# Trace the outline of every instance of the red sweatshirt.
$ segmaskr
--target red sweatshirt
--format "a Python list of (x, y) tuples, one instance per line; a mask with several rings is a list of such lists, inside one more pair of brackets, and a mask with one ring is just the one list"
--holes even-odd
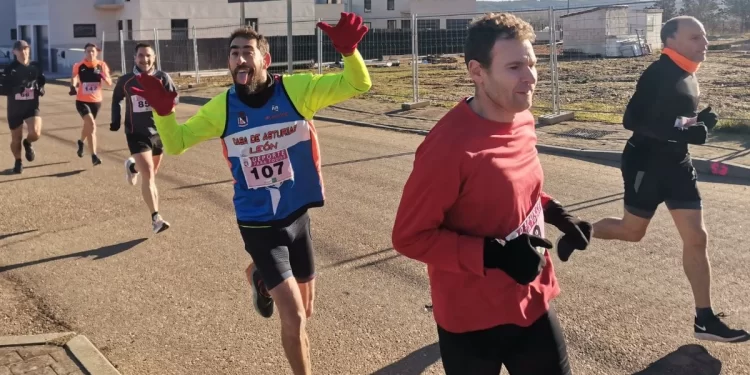
[(506, 238), (514, 233), (540, 231), (544, 236), (544, 222), (542, 207), (551, 198), (542, 192), (543, 172), (537, 155), (534, 117), (529, 111), (517, 115), (514, 123), (497, 123), (477, 116), (464, 99), (440, 120), (417, 149), (412, 172), (405, 185), (392, 234), (393, 247), (403, 255), (427, 264), (435, 321), (445, 330), (457, 333), (486, 329), (503, 324), (529, 326), (548, 310), (550, 301), (560, 293), (549, 252), (545, 256), (548, 263), (538, 278), (526, 286), (520, 285), (500, 269), (485, 269), (483, 264), (484, 237)]

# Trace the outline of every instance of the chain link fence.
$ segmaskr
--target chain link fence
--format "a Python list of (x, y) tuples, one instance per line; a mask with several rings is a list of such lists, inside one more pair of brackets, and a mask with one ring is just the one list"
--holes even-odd
[[(537, 33), (534, 48), (538, 61), (538, 80), (533, 109), (536, 114), (572, 111), (577, 119), (619, 123), (625, 107), (643, 70), (659, 57), (661, 48), (660, 29), (665, 19), (656, 2), (642, 2), (558, 9), (508, 11), (529, 22)], [(365, 24), (371, 29), (358, 46), (372, 77), (373, 89), (359, 98), (387, 103), (428, 102), (435, 106), (451, 107), (463, 97), (473, 95), (474, 89), (464, 63), (463, 46), (469, 23), (482, 13), (378, 18), (366, 17)], [(155, 46), (158, 66), (186, 85), (201, 82), (214, 85), (227, 85), (231, 83), (227, 65), (229, 36), (238, 24), (202, 28), (137, 30), (115, 37), (107, 35), (103, 56), (113, 70), (131, 71), (133, 65), (134, 47), (140, 41)], [(702, 106), (710, 104), (719, 111), (723, 119), (746, 123), (750, 122), (750, 107), (743, 98), (750, 94), (750, 65), (745, 52), (723, 48), (733, 41), (723, 41), (714, 36), (707, 60), (701, 67)], [(286, 22), (252, 24), (268, 37), (273, 73), (289, 72), (290, 61), (294, 72), (327, 73), (341, 71), (343, 61), (326, 34), (315, 26), (320, 20), (335, 26), (339, 19), (295, 21), (291, 57), (287, 52)]]

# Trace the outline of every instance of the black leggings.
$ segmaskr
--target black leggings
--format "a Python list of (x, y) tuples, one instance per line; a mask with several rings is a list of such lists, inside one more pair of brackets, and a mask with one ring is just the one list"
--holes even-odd
[(528, 327), (521, 327), (513, 325), (503, 325), (484, 330), (457, 334), (448, 332), (438, 326), (439, 346), (446, 375), (470, 374), (475, 375), (499, 375), (504, 364), (510, 375), (571, 375), (564, 336), (554, 310), (550, 307), (550, 311)]

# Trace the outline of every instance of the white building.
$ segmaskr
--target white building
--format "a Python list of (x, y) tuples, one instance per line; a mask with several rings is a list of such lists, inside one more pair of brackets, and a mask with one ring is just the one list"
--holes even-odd
[(344, 0), (350, 10), (362, 16), (369, 27), (379, 29), (411, 29), (412, 14), (418, 15), (417, 27), (421, 29), (454, 29), (465, 28), (477, 14), (477, 0)]
[[(52, 49), (63, 50), (73, 48), (82, 48), (89, 42), (101, 44), (103, 38), (107, 41), (118, 40), (121, 29), (126, 40), (153, 40), (154, 29), (158, 30), (160, 40), (192, 39), (192, 27), (196, 28), (197, 39), (226, 37), (234, 27), (241, 24), (241, 3), (230, 3), (226, 0), (0, 0), (3, 11), (0, 15), (0, 25), (9, 25), (14, 29), (0, 30), (0, 46), (12, 44), (13, 30), (17, 29), (17, 37), (28, 41), (32, 46), (32, 59), (42, 62), (49, 68), (59, 56)], [(286, 1), (245, 2), (245, 24), (254, 26), (266, 36), (287, 35), (287, 10)], [(315, 20), (333, 15), (338, 19), (339, 13), (344, 10), (343, 5), (334, 0), (292, 0), (293, 35), (315, 35)]]
[(569, 53), (576, 53), (606, 57), (626, 56), (642, 55), (641, 46), (646, 42), (652, 50), (662, 49), (659, 34), (661, 27), (661, 10), (651, 9), (640, 9), (630, 12), (627, 5), (612, 5), (593, 8), (574, 13), (566, 14), (560, 17), (563, 28), (563, 51)]

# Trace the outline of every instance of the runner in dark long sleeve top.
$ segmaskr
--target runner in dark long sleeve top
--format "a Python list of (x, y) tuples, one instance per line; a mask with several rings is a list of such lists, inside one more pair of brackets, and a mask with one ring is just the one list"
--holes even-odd
[[(649, 66), (641, 76), (623, 117), (623, 126), (633, 132), (623, 151), (621, 168), (625, 190), (624, 197), (625, 213), (623, 218), (605, 218), (594, 224), (593, 237), (603, 239), (614, 239), (637, 242), (642, 239), (658, 206), (665, 203), (682, 238), (683, 246), (683, 266), (692, 288), (696, 307), (694, 334), (697, 339), (725, 342), (737, 342), (750, 340), (750, 336), (746, 331), (731, 329), (719, 319), (721, 315), (714, 314), (711, 304), (711, 273), (707, 250), (707, 234), (702, 211), (702, 201), (697, 182), (697, 174), (692, 162), (688, 148), (689, 144), (705, 144), (708, 131), (717, 124), (717, 115), (708, 107), (698, 113), (700, 90), (695, 74), (706, 57), (708, 42), (703, 25), (693, 17), (681, 16), (669, 20), (662, 28), (661, 37), (665, 47), (660, 58)], [(557, 251), (569, 251), (565, 241), (559, 241)]]

